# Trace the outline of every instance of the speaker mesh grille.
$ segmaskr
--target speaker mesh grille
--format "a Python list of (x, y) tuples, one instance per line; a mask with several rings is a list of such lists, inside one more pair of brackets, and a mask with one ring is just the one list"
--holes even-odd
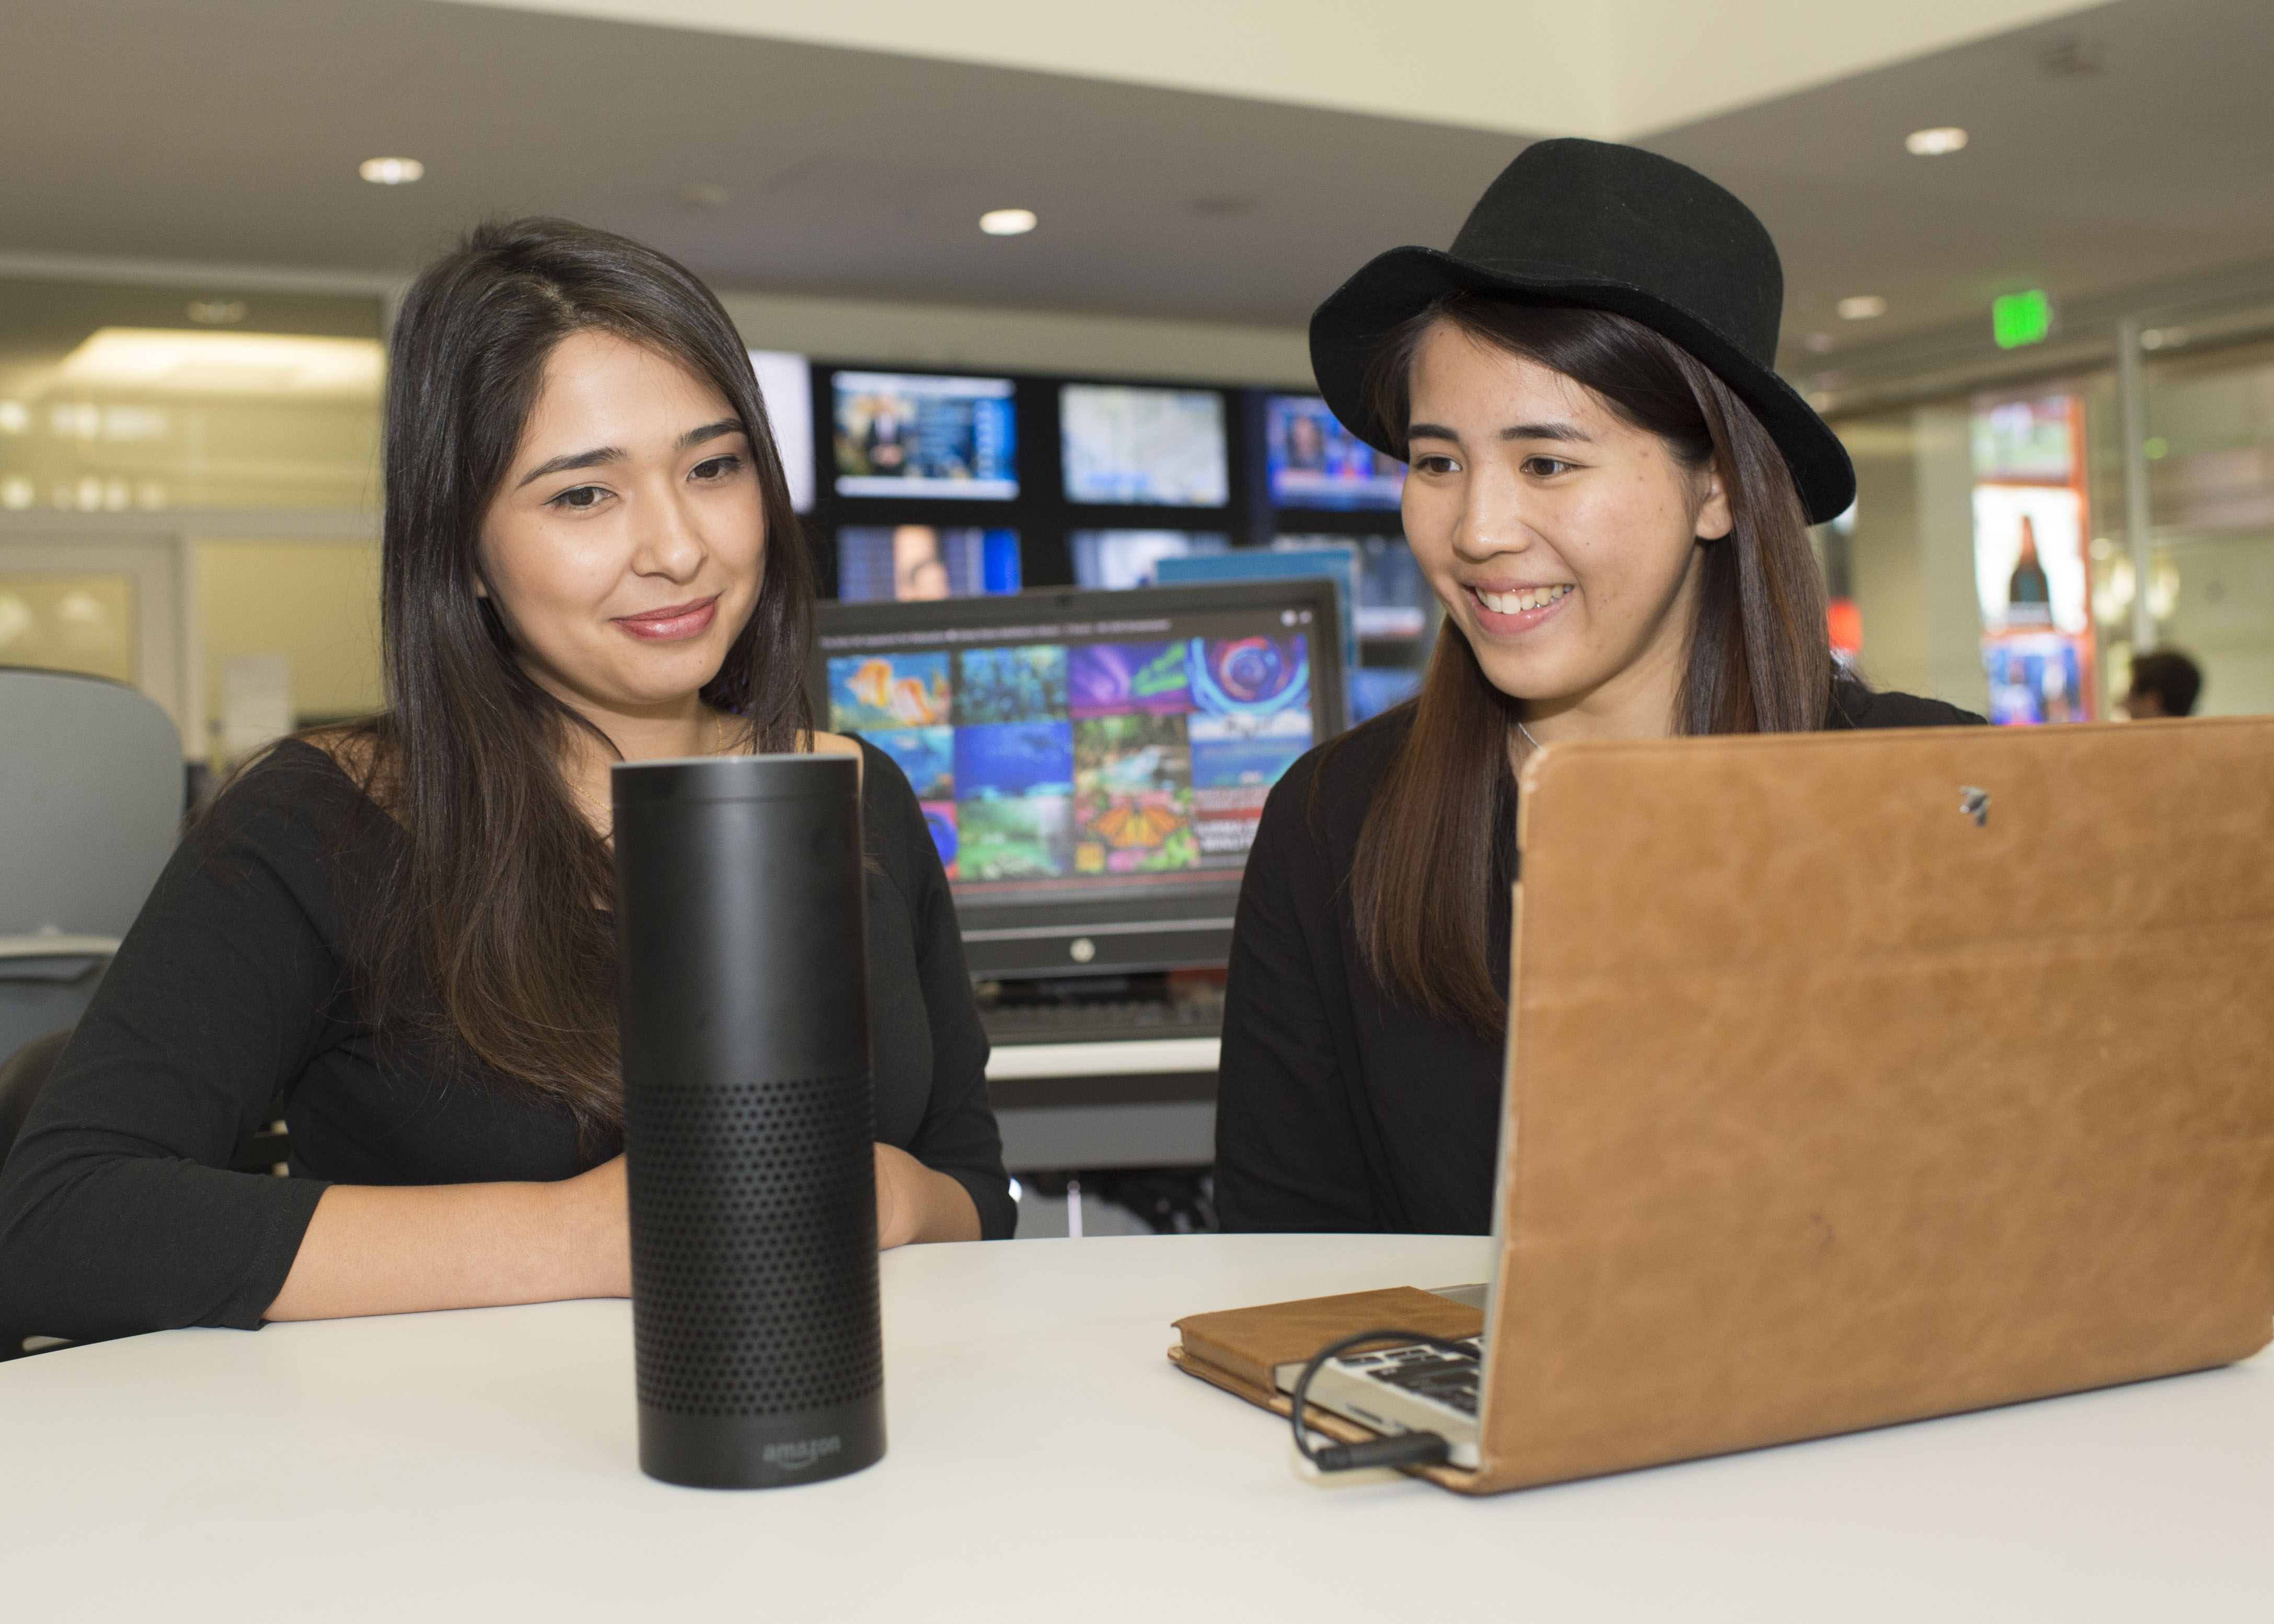
[(868, 1076), (860, 1074), (697, 1087), (651, 1081), (627, 1092), (638, 1396), (645, 1405), (690, 1416), (750, 1417), (865, 1399), (883, 1384), (872, 1168), (872, 1102)]

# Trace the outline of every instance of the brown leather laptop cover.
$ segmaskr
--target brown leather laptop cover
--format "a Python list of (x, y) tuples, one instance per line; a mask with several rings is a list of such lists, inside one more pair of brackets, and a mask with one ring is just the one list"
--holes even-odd
[(1429, 1473), (1449, 1486), (1487, 1492), (1849, 1431), (2226, 1364), (2266, 1345), (2274, 1312), (2274, 718), (2056, 727), (1766, 736), (1559, 746), (1533, 756), (1523, 772), (1508, 1105), (1480, 1468)]
[[(1180, 1339), (1169, 1356), (1181, 1369), (1284, 1416), (1291, 1413), (1291, 1401), (1276, 1388), (1276, 1368), (1283, 1365), (1306, 1360), (1322, 1346), (1339, 1338), (1377, 1327), (1453, 1338), (1474, 1337), (1484, 1328), (1481, 1311), (1412, 1287), (1395, 1288), (1192, 1315), (1173, 1322)], [(1373, 1435), (1367, 1429), (1312, 1406), (1306, 1406), (1310, 1425), (1344, 1441), (1359, 1441)], [(1468, 1474), (1461, 1468), (1430, 1468), (1421, 1471), (1450, 1486), (1458, 1486)]]

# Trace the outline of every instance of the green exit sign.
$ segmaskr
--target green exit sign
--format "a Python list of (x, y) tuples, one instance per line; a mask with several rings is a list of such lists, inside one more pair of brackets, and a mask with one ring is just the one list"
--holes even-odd
[(2040, 342), (2048, 337), (2052, 321), (2049, 296), (2042, 289), (2032, 289), (1993, 298), (1992, 312), (1994, 340), (1999, 349), (2011, 349)]

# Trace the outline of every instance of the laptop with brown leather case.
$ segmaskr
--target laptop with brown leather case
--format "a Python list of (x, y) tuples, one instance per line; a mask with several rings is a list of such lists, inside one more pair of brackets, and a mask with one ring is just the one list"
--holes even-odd
[[(1807, 1439), (2216, 1366), (2255, 1353), (2274, 1331), (2274, 718), (2118, 725), (1764, 736), (1554, 746), (1523, 771), (1507, 1096), (1477, 1469), (1427, 1468), (1446, 1486), (1482, 1493)], [(1208, 1339), (1186, 1340), (1181, 1366), (1285, 1413), (1285, 1398), (1208, 1363)], [(1366, 1325), (1306, 1312), (1306, 1351)]]

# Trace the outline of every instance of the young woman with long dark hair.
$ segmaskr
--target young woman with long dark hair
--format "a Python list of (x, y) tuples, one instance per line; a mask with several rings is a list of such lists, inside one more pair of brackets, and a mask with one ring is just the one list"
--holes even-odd
[[(629, 1273), (615, 1020), (607, 766), (617, 760), (829, 748), (862, 758), (880, 1244), (1007, 1235), (1015, 1218), (983, 1076), (986, 1055), (945, 877), (910, 787), (889, 757), (813, 728), (804, 689), (813, 592), (808, 560), (746, 351), (719, 303), (682, 267), (636, 243), (559, 221), (485, 227), (418, 280), (395, 327), (388, 390), (382, 618), (389, 708), (373, 719), (289, 739), (238, 776), (175, 855), (37, 1102), (0, 1180), (0, 1305), (9, 1324), (62, 1336), (625, 1294)], [(227, 1170), (277, 1099), (291, 1132), (291, 1178)]]
[(1529, 753), (1558, 741), (1949, 724), (1978, 717), (1834, 676), (1822, 583), (1806, 532), (1853, 500), (1853, 472), (1836, 437), (1773, 371), (1782, 283), (1773, 243), (1743, 204), (1693, 170), (1634, 148), (1561, 139), (1529, 147), (1481, 199), (1449, 253), (1405, 248), (1377, 258), (1323, 305), (1312, 324), (1313, 358), (1329, 405), (1369, 442), (1410, 464), (1403, 503), (1406, 536), (1447, 616), (1418, 698), (1303, 758), (1273, 790), (1246, 868), (1229, 980), (1219, 1091), (1216, 1197), (1230, 1229), (1484, 1232), (1488, 1227), (1500, 1114), (1515, 850), (1516, 770)]

